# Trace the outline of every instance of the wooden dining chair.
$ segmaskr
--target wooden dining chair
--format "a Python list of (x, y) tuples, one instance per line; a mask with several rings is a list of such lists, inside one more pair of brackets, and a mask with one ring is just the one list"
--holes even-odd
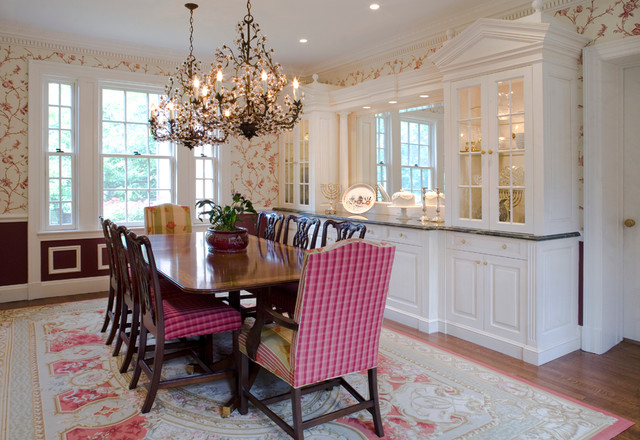
[(192, 227), (190, 209), (188, 206), (184, 206), (168, 203), (146, 207), (144, 208), (145, 234), (162, 234), (185, 233), (192, 232)]
[(120, 321), (121, 305), (121, 299), (118, 295), (118, 271), (114, 259), (114, 250), (112, 245), (111, 226), (114, 223), (109, 219), (104, 219), (101, 215), (99, 219), (104, 236), (109, 266), (109, 292), (103, 325), (101, 329), (102, 334), (106, 331), (111, 321), (111, 328), (106, 340), (105, 345), (111, 345), (118, 331), (118, 326)]
[(329, 219), (324, 222), (322, 229), (321, 242), (321, 247), (328, 245), (328, 236), (329, 228), (331, 227), (336, 230), (336, 237), (335, 242), (340, 241), (348, 238), (352, 238), (356, 233), (359, 233), (358, 238), (364, 239), (366, 232), (366, 225), (359, 223), (353, 223), (349, 221), (336, 221)]
[[(284, 226), (283, 243), (306, 250), (315, 248), (320, 226), (320, 220), (316, 218), (312, 218), (304, 216), (288, 215), (285, 220)], [(295, 307), (298, 288), (298, 283), (294, 282), (271, 287), (270, 298), (275, 309), (292, 315)], [(295, 225), (295, 233), (292, 234), (291, 243), (289, 240), (290, 224), (292, 221)]]
[(280, 241), (283, 225), (283, 214), (279, 214), (275, 212), (267, 212), (263, 211), (259, 213), (257, 223), (257, 237), (278, 242)]
[[(240, 312), (218, 300), (214, 295), (198, 294), (180, 294), (165, 298), (160, 284), (153, 251), (147, 236), (137, 236), (133, 231), (127, 231), (126, 239), (132, 276), (132, 288), (139, 298), (141, 317), (139, 343), (135, 367), (129, 388), (135, 388), (143, 371), (149, 378), (148, 392), (141, 411), (145, 413), (151, 409), (158, 389), (192, 384), (235, 377), (234, 386), (238, 386), (237, 375), (234, 370), (215, 371), (211, 368), (213, 343), (212, 335), (216, 333), (231, 332), (235, 365), (239, 363), (237, 339), (241, 323)], [(199, 366), (203, 373), (177, 378), (162, 378), (162, 368), (164, 361), (172, 358), (189, 354)], [(180, 351), (174, 351), (169, 354), (164, 351), (168, 340), (204, 336), (204, 344), (198, 353), (192, 346)], [(155, 344), (152, 358), (146, 357), (149, 332), (154, 336)]]
[[(304, 439), (304, 429), (365, 409), (372, 413), (376, 435), (384, 436), (377, 389), (378, 344), (395, 250), (393, 245), (354, 239), (347, 239), (323, 248), (308, 251), (305, 255), (295, 311), (292, 319), (260, 304), (254, 328), (242, 330), (239, 340), (242, 362), (240, 366), (241, 385), (239, 410), (242, 415), (248, 413), (248, 401), (261, 410), (294, 439)], [(302, 395), (332, 387), (341, 385), (355, 397), (357, 404), (303, 421), (301, 406)], [(284, 394), (263, 399), (251, 393), (251, 382), (249, 378), (249, 362), (270, 372), (288, 384), (290, 390)], [(368, 398), (363, 397), (342, 376), (365, 370), (368, 377)], [(291, 399), (293, 425), (289, 424), (269, 409), (268, 404)]]

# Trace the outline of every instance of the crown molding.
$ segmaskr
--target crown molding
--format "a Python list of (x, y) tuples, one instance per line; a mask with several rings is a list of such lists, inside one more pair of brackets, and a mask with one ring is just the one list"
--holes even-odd
[[(480, 18), (490, 18), (506, 20), (516, 20), (534, 13), (530, 1), (496, 0), (489, 5), (483, 4), (468, 9), (453, 16), (433, 18), (432, 23), (437, 23), (426, 30), (417, 32), (401, 34), (398, 38), (390, 40), (385, 44), (361, 52), (361, 56), (355, 60), (352, 56), (339, 59), (329, 63), (315, 65), (308, 69), (303, 75), (318, 73), (321, 77), (336, 76), (362, 69), (368, 66), (386, 62), (391, 59), (399, 58), (411, 53), (424, 52), (440, 46), (458, 34), (467, 27)], [(551, 0), (544, 3), (543, 11), (550, 13), (579, 4), (588, 2), (588, 0)]]
[(117, 58), (140, 63), (167, 66), (173, 66), (183, 61), (185, 54), (174, 50), (161, 49), (110, 40), (86, 37), (73, 34), (58, 32), (4, 22), (0, 22), (0, 43), (18, 45), (37, 49), (41, 49), (102, 57)]

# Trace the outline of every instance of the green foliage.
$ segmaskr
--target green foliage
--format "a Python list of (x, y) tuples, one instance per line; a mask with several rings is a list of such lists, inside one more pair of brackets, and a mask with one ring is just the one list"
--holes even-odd
[(239, 193), (235, 193), (231, 196), (233, 201), (231, 205), (220, 205), (209, 199), (204, 199), (196, 203), (196, 208), (199, 210), (205, 207), (209, 207), (209, 210), (202, 210), (198, 216), (201, 221), (203, 216), (208, 216), (211, 224), (215, 229), (225, 231), (232, 231), (236, 229), (236, 223), (238, 220), (238, 215), (245, 213), (249, 213), (258, 214), (253, 207), (252, 202), (246, 199)]

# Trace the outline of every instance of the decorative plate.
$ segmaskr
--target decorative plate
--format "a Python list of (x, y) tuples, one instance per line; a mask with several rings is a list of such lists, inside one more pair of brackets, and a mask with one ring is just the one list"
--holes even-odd
[(366, 212), (371, 209), (374, 205), (376, 197), (376, 194), (373, 188), (367, 184), (355, 184), (348, 188), (343, 195), (342, 201), (345, 210), (353, 214), (361, 214)]

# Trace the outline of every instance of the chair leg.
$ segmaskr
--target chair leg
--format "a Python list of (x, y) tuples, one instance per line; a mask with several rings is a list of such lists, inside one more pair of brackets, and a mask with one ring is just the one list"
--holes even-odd
[(239, 407), (238, 409), (241, 415), (246, 415), (248, 411), (248, 400), (244, 391), (249, 392), (251, 387), (249, 383), (248, 373), (249, 367), (249, 358), (241, 353), (240, 357), (240, 361), (237, 363), (238, 367), (238, 390), (237, 394), (239, 399)]
[(113, 311), (114, 299), (115, 295), (115, 291), (111, 285), (111, 279), (110, 281), (109, 294), (107, 307), (105, 312), (105, 316), (103, 325), (100, 331), (103, 333), (105, 332), (108, 326), (110, 319), (110, 315)]
[(164, 358), (164, 340), (156, 340), (154, 355), (152, 374), (148, 388), (147, 396), (141, 410), (142, 414), (149, 412), (154, 402), (158, 390), (162, 372), (162, 366)]
[(136, 342), (138, 337), (139, 329), (139, 308), (138, 304), (134, 304), (132, 313), (132, 317), (127, 349), (123, 362), (120, 368), (120, 373), (125, 373), (128, 369), (131, 363), (134, 353), (136, 349)]
[(370, 410), (373, 416), (375, 432), (378, 437), (384, 437), (384, 433), (382, 419), (380, 410), (378, 390), (377, 381), (377, 368), (373, 368), (368, 371), (369, 397), (373, 402), (374, 406)]
[(129, 389), (133, 389), (136, 388), (142, 371), (141, 364), (144, 360), (147, 343), (147, 339), (148, 333), (147, 329), (141, 323), (140, 328), (140, 339), (138, 349), (137, 359), (131, 381), (129, 385)]
[(113, 349), (112, 356), (118, 356), (123, 342), (123, 336), (127, 337), (126, 336), (127, 327), (128, 311), (128, 306), (125, 301), (122, 301), (120, 314), (120, 318), (118, 326), (118, 330), (115, 344)]
[(117, 289), (115, 296), (115, 307), (112, 325), (111, 329), (107, 338), (104, 345), (111, 345), (117, 332), (119, 328), (119, 324), (120, 318), (122, 311), (122, 307), (123, 301), (120, 293)]
[(296, 440), (304, 440), (304, 434), (302, 426), (302, 419), (301, 398), (302, 400), (301, 388), (292, 388), (291, 395), (292, 412), (293, 422), (293, 429), (294, 433), (293, 438)]

